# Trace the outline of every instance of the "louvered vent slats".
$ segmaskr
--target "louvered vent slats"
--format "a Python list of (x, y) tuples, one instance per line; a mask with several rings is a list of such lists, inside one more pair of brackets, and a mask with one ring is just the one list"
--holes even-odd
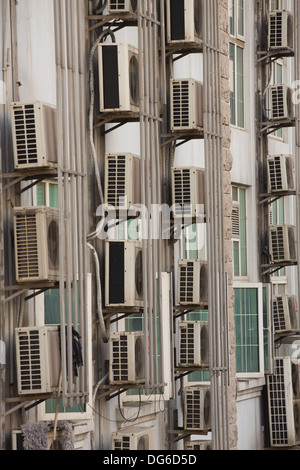
[(173, 81), (173, 119), (174, 127), (189, 127), (189, 85), (188, 81)]
[(39, 258), (38, 253), (37, 230), (36, 215), (34, 214), (17, 215), (15, 224), (16, 228), (16, 240), (18, 271), (19, 278), (26, 278), (37, 277), (39, 274)]
[(178, 215), (184, 214), (188, 216), (191, 212), (191, 173), (189, 169), (175, 169), (174, 172), (174, 192), (175, 214)]
[(32, 164), (36, 164), (38, 161), (37, 139), (36, 132), (35, 116), (34, 105), (27, 104), (29, 105), (21, 105), (14, 108), (15, 129), (16, 141), (17, 156), (17, 160), (20, 165)]
[(194, 290), (194, 263), (192, 262), (188, 262), (184, 265), (180, 265), (180, 301), (186, 303), (193, 303), (194, 295), (193, 296)]
[(126, 160), (125, 156), (108, 156), (108, 172), (107, 179), (108, 177), (107, 188), (107, 203), (115, 207), (126, 207)]
[(38, 331), (32, 330), (33, 331), (24, 332), (19, 335), (20, 361), (20, 373), (21, 379), (20, 388), (24, 393), (36, 390), (37, 391), (41, 390), (42, 384), (41, 368), (42, 366), (40, 352), (40, 340)]
[(277, 12), (276, 15), (270, 15), (270, 33), (269, 31), (270, 37), (270, 47), (273, 48), (282, 47), (282, 43), (283, 23), (283, 16), (281, 12)]
[(112, 343), (112, 365), (113, 381), (118, 382), (123, 381), (127, 382), (129, 380), (128, 367), (129, 362), (128, 361), (128, 341), (127, 336), (120, 336), (119, 340), (114, 340)]

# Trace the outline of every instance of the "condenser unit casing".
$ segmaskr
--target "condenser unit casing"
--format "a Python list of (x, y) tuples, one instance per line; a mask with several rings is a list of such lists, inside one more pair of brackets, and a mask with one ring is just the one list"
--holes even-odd
[(20, 207), (14, 209), (14, 225), (15, 247), (16, 277), (18, 282), (25, 283), (44, 281), (59, 281), (59, 270), (59, 209), (42, 206), (33, 206), (31, 207)]
[(200, 44), (202, 41), (202, 0), (167, 0), (167, 41), (171, 44)]
[(286, 11), (274, 10), (269, 13), (269, 23), (268, 44), (268, 48), (270, 52), (283, 51), (285, 50), (290, 51), (294, 51), (294, 17), (290, 12)]
[(118, 14), (127, 13), (136, 13), (137, 11), (137, 0), (108, 0), (107, 5), (108, 12), (111, 14), (118, 13)]
[(202, 450), (212, 450), (212, 441), (206, 440), (197, 440), (193, 441), (185, 442), (185, 450), (195, 451)]
[(295, 332), (299, 331), (298, 318), (298, 310), (297, 299), (295, 295), (290, 295), (284, 294), (273, 297), (273, 316), (274, 334), (281, 334)]
[(192, 386), (184, 388), (184, 429), (191, 431), (209, 431), (211, 428), (211, 394), (210, 387), (204, 386)]
[(291, 155), (282, 155), (270, 155), (267, 157), (268, 179), (268, 183), (269, 193), (273, 193), (285, 191), (295, 191), (295, 181), (294, 160)]
[(112, 450), (118, 451), (122, 451), (143, 450), (155, 450), (154, 437), (154, 427), (131, 426), (112, 433)]
[(209, 364), (209, 335), (208, 322), (193, 321), (178, 322), (178, 363), (179, 367), (207, 367)]
[(267, 90), (267, 99), (266, 110), (269, 121), (278, 121), (293, 120), (295, 116), (295, 112), (293, 100), (293, 89), (284, 84), (278, 85), (270, 85)]
[(12, 102), (11, 108), (12, 139), (13, 143), (14, 163), (15, 168), (20, 170), (50, 167), (57, 162), (57, 122), (56, 107), (37, 100), (32, 102)]
[(172, 194), (173, 212), (175, 218), (182, 218), (187, 217), (197, 218), (199, 222), (204, 221), (206, 209), (205, 204), (205, 193), (206, 189), (205, 178), (206, 178), (204, 169), (193, 167), (186, 167), (188, 168), (181, 167), (181, 168), (172, 168)]
[(107, 43), (99, 43), (98, 48), (99, 80), (100, 108), (100, 112), (133, 112), (137, 113), (139, 110), (139, 79), (138, 50), (129, 44)]
[(186, 79), (171, 79), (171, 131), (189, 131), (193, 130), (200, 131), (203, 127), (203, 87), (202, 83), (191, 78)]
[(122, 154), (110, 153), (105, 155), (105, 202), (108, 209), (121, 210), (129, 210), (133, 205), (141, 203), (141, 188), (140, 165), (140, 158), (139, 156), (127, 153)]
[(60, 348), (58, 327), (40, 326), (42, 327), (33, 327), (19, 328), (15, 329), (16, 349), (17, 375), (18, 379), (18, 395), (34, 395), (56, 392), (58, 388), (60, 368)]
[(208, 272), (207, 263), (201, 260), (183, 259), (178, 261), (178, 269), (177, 302), (181, 305), (194, 305), (207, 304), (208, 300)]
[(269, 227), (270, 246), (270, 250), (271, 258), (274, 263), (293, 263), (297, 262), (296, 232), (295, 226), (289, 225), (274, 225)]
[(274, 375), (267, 375), (267, 387), (268, 405), (269, 417), (270, 439), (271, 447), (288, 447), (298, 445), (300, 441), (300, 434), (299, 421), (300, 415), (299, 400), (295, 399), (293, 391), (292, 362), (290, 357), (276, 357), (274, 360)]
[(110, 384), (128, 384), (141, 383), (145, 381), (145, 361), (144, 359), (145, 355), (144, 346), (144, 333), (139, 331), (133, 331), (129, 332), (124, 332), (112, 333), (110, 336), (110, 355), (109, 378)]
[(143, 306), (143, 261), (142, 246), (141, 242), (133, 241), (121, 241), (107, 240), (105, 248), (105, 302), (106, 306), (114, 307), (139, 307)]

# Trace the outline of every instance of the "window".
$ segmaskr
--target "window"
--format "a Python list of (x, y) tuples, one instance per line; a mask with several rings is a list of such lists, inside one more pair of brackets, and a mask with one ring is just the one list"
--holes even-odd
[(230, 35), (239, 38), (243, 38), (244, 36), (244, 0), (230, 0), (229, 3), (229, 29)]
[(244, 62), (243, 64), (244, 49), (237, 45), (230, 42), (229, 45), (230, 76), (230, 100), (231, 120), (231, 124), (244, 129)]
[(263, 332), (263, 288), (262, 284), (248, 284), (243, 283), (234, 285), (234, 314), (235, 324), (236, 346), (236, 364), (237, 376), (245, 378), (253, 378), (263, 376), (264, 372), (264, 355), (265, 350)]
[(36, 185), (36, 201), (37, 201), (36, 205), (41, 206), (46, 206), (51, 207), (58, 208), (58, 184), (54, 181), (44, 181), (46, 182), (41, 182)]
[(246, 205), (246, 189), (241, 187), (233, 186), (232, 189), (232, 199), (233, 203), (232, 214), (232, 229), (233, 251), (233, 259), (234, 277), (247, 277), (247, 228)]
[(244, 129), (244, 29), (245, 25), (244, 18), (244, 0), (229, 0), (229, 30), (231, 37), (229, 45), (230, 79), (230, 97), (231, 119), (231, 124)]
[(283, 4), (282, 6), (283, 1), (281, 0), (271, 0), (270, 3), (270, 9), (271, 11), (276, 10), (282, 10), (283, 8)]

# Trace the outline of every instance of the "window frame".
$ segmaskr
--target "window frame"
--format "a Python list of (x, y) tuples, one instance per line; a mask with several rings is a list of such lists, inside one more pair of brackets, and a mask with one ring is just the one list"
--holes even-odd
[[(230, 118), (230, 124), (231, 126), (241, 130), (245, 130), (245, 86), (244, 47), (244, 43), (230, 39), (229, 44), (229, 62), (230, 68), (229, 73), (230, 95), (230, 107), (231, 111)], [(242, 64), (242, 102), (239, 98), (238, 87), (239, 80), (238, 67), (237, 50), (241, 50)], [(238, 107), (240, 101), (242, 104), (242, 122), (240, 122), (239, 117), (239, 112)], [(234, 59), (231, 58), (231, 45), (234, 50)], [(232, 99), (234, 103), (234, 117), (233, 119), (232, 110), (233, 108), (232, 103)]]
[[(241, 231), (241, 222), (240, 199), (240, 190), (244, 190), (245, 214), (244, 220), (245, 228), (245, 249), (245, 264), (246, 262), (245, 270), (245, 274), (241, 274), (242, 270), (241, 241), (241, 236), (236, 237), (232, 234), (233, 264), (233, 278), (237, 280), (248, 280), (248, 234), (247, 211), (247, 188), (240, 185), (232, 184), (232, 198), (233, 210), (235, 205), (239, 206), (238, 207), (239, 221), (239, 231)], [(234, 244), (238, 242), (238, 274), (235, 274), (235, 253)], [(233, 190), (235, 189), (237, 190), (238, 200), (233, 200)]]

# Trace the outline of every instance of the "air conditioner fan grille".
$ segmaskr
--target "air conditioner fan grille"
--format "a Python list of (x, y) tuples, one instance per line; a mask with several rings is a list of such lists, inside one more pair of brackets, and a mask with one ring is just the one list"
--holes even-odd
[(33, 104), (29, 104), (25, 105), (19, 105), (13, 108), (15, 127), (16, 150), (17, 158), (18, 165), (34, 164), (38, 162), (37, 138), (36, 131), (35, 112)]
[(37, 231), (37, 223), (35, 214), (21, 214), (16, 216), (15, 226), (16, 228), (16, 239), (17, 255), (18, 277), (21, 278), (31, 278), (39, 276), (39, 258), (38, 254)]
[(20, 364), (20, 388), (23, 392), (36, 391), (40, 390), (42, 387), (42, 380), (40, 346), (39, 332), (35, 330), (30, 330), (27, 332), (20, 332), (18, 337)]

